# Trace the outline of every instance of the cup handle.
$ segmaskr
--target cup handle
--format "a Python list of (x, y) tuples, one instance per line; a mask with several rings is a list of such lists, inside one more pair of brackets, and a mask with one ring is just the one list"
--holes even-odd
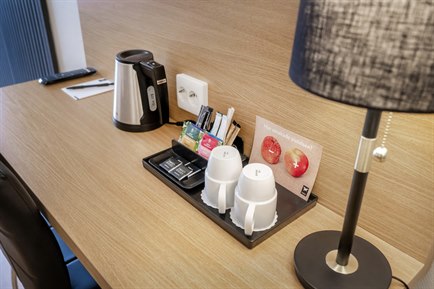
[(244, 231), (246, 235), (250, 236), (253, 234), (254, 224), (254, 220), (255, 204), (249, 204), (245, 217), (244, 226)]
[(226, 210), (226, 185), (227, 184), (223, 183), (219, 185), (218, 198), (218, 210), (220, 214), (225, 214)]

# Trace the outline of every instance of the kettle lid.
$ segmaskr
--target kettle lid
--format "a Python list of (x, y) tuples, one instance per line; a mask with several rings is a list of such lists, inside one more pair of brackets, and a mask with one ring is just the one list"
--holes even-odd
[(134, 64), (143, 61), (148, 61), (153, 59), (153, 54), (149, 51), (141, 49), (135, 49), (131, 50), (127, 50), (120, 52), (116, 55), (116, 60), (120, 62), (130, 64)]

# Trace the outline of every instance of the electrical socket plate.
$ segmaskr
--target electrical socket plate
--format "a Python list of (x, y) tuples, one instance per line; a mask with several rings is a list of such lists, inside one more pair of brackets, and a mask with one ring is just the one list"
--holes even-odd
[(180, 108), (185, 110), (193, 114), (198, 115), (200, 111), (201, 105), (208, 106), (208, 83), (185, 74), (176, 74), (176, 80), (177, 103)]

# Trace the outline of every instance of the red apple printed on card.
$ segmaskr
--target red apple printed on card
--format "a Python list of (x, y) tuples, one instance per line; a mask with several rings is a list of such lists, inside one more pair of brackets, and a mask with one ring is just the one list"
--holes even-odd
[(297, 148), (291, 148), (286, 151), (284, 157), (285, 168), (290, 175), (294, 177), (299, 177), (303, 175), (307, 170), (309, 166), (309, 162), (307, 157), (304, 152)]
[(279, 160), (281, 153), (281, 147), (277, 139), (271, 136), (267, 136), (263, 139), (261, 147), (261, 154), (264, 160), (270, 164), (275, 164), (279, 162)]
[(308, 201), (311, 194), (318, 171), (322, 153), (322, 146), (309, 139), (277, 125), (259, 116), (256, 116), (255, 134), (249, 161), (249, 163), (262, 163), (270, 166), (273, 172), (276, 183), (288, 190), (302, 199)]

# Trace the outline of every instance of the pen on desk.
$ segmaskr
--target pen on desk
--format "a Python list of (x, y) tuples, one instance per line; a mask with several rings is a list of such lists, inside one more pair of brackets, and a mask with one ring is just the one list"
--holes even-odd
[(86, 85), (78, 85), (65, 88), (68, 89), (78, 89), (94, 87), (99, 87), (113, 85), (115, 84), (112, 82), (109, 83), (92, 84)]

